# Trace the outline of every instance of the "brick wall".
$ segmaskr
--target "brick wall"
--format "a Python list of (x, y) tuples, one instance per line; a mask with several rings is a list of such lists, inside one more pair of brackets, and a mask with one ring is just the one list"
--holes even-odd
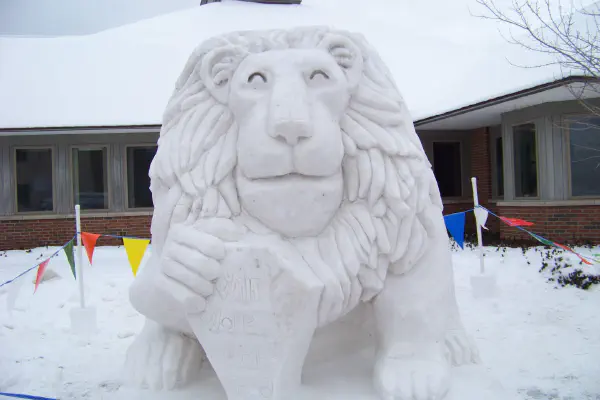
[(471, 175), (477, 178), (478, 192), (479, 201), (483, 205), (488, 203), (492, 196), (491, 173), (491, 168), (489, 134), (487, 128), (472, 130), (471, 144)]
[[(489, 132), (488, 128), (480, 128), (472, 131), (471, 144), (471, 176), (477, 177), (478, 196), (480, 204), (496, 214), (497, 209), (493, 203), (489, 203), (492, 196), (492, 181), (491, 168), (490, 145)], [(490, 216), (486, 225), (489, 230), (483, 232), (484, 236), (498, 236), (500, 232), (500, 224), (497, 218)], [(472, 219), (468, 219), (468, 223), (474, 224), (474, 216)]]
[[(0, 220), (0, 250), (17, 249), (25, 249), (49, 245), (63, 245), (75, 235), (75, 223), (74, 218), (54, 218), (52, 219), (10, 220)], [(149, 238), (150, 234), (151, 215), (141, 215), (139, 216), (95, 217), (82, 217), (82, 230), (93, 233), (110, 234), (125, 236), (133, 236)], [(113, 245), (123, 243), (118, 239), (102, 237), (98, 240), (98, 245)]]
[[(563, 244), (568, 243), (573, 244), (590, 242), (596, 244), (600, 244), (600, 206), (546, 207), (531, 206), (527, 207), (507, 206), (499, 208), (499, 215), (512, 218), (518, 218), (533, 222), (533, 226), (524, 228), (551, 240)], [(518, 229), (502, 223), (500, 228), (501, 238), (508, 240), (523, 241), (536, 241), (528, 235)]]

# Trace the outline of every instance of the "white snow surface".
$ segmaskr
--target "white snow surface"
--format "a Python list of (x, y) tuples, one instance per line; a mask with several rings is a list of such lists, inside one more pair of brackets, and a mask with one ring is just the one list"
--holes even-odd
[[(484, 364), (481, 370), (505, 389), (501, 400), (518, 399), (596, 400), (600, 397), (600, 317), (600, 291), (596, 288), (585, 291), (571, 287), (556, 289), (539, 271), (542, 256), (531, 248), (524, 257), (520, 249), (507, 249), (505, 256), (495, 248), (487, 247), (486, 267), (498, 280), (499, 292), (495, 298), (474, 299), (469, 278), (479, 273), (478, 253), (469, 249), (454, 251), (453, 256), (457, 296), (465, 324), (479, 347)], [(33, 296), (33, 272), (0, 289), (0, 392), (24, 393), (63, 399), (198, 399), (198, 392), (149, 393), (129, 387), (123, 380), (123, 365), (127, 348), (142, 325), (143, 319), (128, 302), (128, 287), (133, 280), (124, 247), (97, 247), (93, 267), (85, 266), (86, 293), (90, 304), (97, 309), (99, 332), (86, 339), (70, 332), (69, 310), (78, 306), (78, 290), (63, 253), (51, 260), (50, 265), (63, 278), (44, 281)], [(304, 374), (307, 383), (329, 394), (315, 397), (334, 400), (375, 399), (370, 388), (368, 350), (353, 342), (348, 330), (339, 330), (327, 340), (347, 348), (345, 354), (335, 355), (327, 345), (308, 358), (315, 367)], [(38, 248), (31, 251), (11, 251), (0, 254), (0, 283), (9, 279), (53, 253), (57, 248)], [(455, 386), (475, 386), (483, 384), (467, 366), (456, 373)], [(213, 390), (201, 398), (222, 399), (214, 372), (207, 370), (200, 384)], [(5, 303), (10, 291), (22, 284), (12, 313), (8, 312)], [(578, 250), (585, 254), (600, 253), (598, 248)], [(575, 256), (565, 255), (566, 259), (576, 262)], [(461, 396), (460, 400), (483, 400)]]
[(495, 31), (497, 25), (470, 15), (484, 12), (471, 0), (458, 6), (442, 1), (411, 5), (406, 2), (383, 0), (304, 0), (301, 6), (280, 6), (228, 1), (184, 10), (91, 35), (53, 38), (0, 38), (0, 128), (143, 125), (160, 124), (164, 108), (171, 94), (176, 80), (192, 50), (204, 40), (215, 35), (236, 30), (287, 28), (295, 26), (324, 25), (363, 33), (379, 52), (391, 70), (415, 120), (420, 119), (505, 94), (561, 78), (563, 74), (556, 67), (522, 68), (512, 65), (509, 61), (523, 65), (540, 65), (547, 61), (543, 56), (506, 43)]

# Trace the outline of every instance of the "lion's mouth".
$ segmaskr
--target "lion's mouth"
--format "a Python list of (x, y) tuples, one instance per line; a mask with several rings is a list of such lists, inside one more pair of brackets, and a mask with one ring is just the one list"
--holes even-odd
[(313, 180), (313, 181), (326, 179), (326, 176), (322, 176), (306, 175), (298, 173), (289, 173), (289, 174), (274, 176), (268, 176), (249, 179), (253, 181), (272, 182), (292, 182)]

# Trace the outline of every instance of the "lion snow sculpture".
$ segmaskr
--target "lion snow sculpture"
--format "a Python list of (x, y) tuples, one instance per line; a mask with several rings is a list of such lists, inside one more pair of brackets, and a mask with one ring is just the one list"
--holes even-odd
[(438, 187), (406, 106), (382, 60), (361, 35), (319, 27), (235, 33), (212, 38), (199, 46), (188, 60), (165, 111), (158, 149), (150, 168), (151, 186), (155, 208), (152, 223), (152, 258), (131, 287), (130, 298), (135, 308), (147, 318), (145, 326), (130, 348), (127, 361), (137, 382), (155, 389), (172, 389), (192, 380), (207, 356), (230, 399), (283, 399), (299, 385), (302, 366), (315, 329), (320, 329), (365, 303), (376, 321), (377, 356), (373, 371), (374, 389), (381, 399), (442, 399), (448, 391), (450, 366), (477, 362), (477, 354), (463, 328), (455, 298), (450, 251)]

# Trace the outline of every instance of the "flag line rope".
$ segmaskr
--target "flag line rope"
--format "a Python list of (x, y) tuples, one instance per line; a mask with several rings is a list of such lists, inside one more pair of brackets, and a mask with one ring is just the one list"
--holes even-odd
[(75, 236), (72, 238), (54, 253), (50, 256), (34, 266), (25, 271), (13, 278), (1, 284), (0, 283), (0, 287), (2, 287), (10, 283), (26, 274), (34, 269), (38, 267), (46, 261), (52, 258), (58, 254), (61, 251), (73, 240), (74, 240)]
[(24, 399), (37, 400), (56, 400), (58, 399), (53, 398), (38, 396), (22, 394), (0, 392), (0, 396), (1, 396)]
[[(63, 250), (75, 239), (77, 235), (75, 235), (66, 243), (49, 257), (45, 259), (41, 262), (23, 272), (15, 277), (0, 284), (0, 288), (23, 276), (38, 267), (46, 261), (56, 256), (59, 252)], [(484, 210), (493, 216), (499, 219), (509, 226), (516, 228), (526, 233), (535, 238), (540, 238), (549, 242), (554, 243), (550, 240), (545, 238), (540, 235), (536, 234), (525, 229), (520, 226), (510, 224), (505, 221), (499, 216), (488, 209), (480, 205), (476, 206)], [(122, 239), (145, 240), (149, 240), (151, 239), (132, 236), (126, 236), (110, 234), (100, 234), (98, 236)], [(578, 256), (588, 262), (600, 262), (600, 261), (590, 256), (584, 256), (566, 247), (556, 244), (557, 246)], [(444, 218), (461, 214), (465, 214), (475, 210), (473, 208), (462, 211), (444, 215)], [(78, 235), (81, 232), (77, 232)]]

